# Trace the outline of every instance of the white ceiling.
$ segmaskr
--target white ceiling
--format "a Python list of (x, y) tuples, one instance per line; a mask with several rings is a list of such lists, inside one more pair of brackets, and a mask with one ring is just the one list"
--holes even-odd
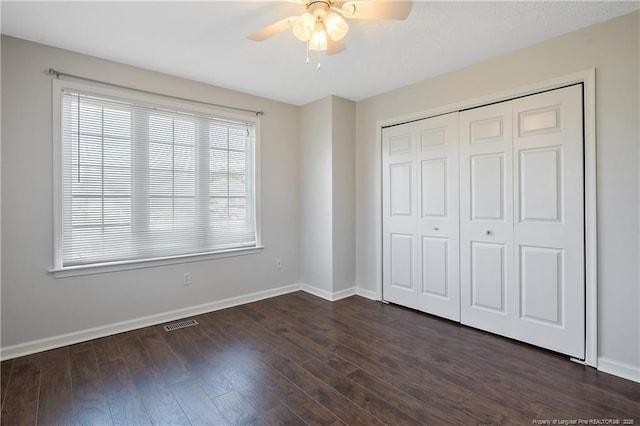
[[(548, 38), (637, 10), (640, 6), (639, 1), (625, 2), (506, 1), (488, 2), (416, 1), (408, 19), (404, 21), (373, 21), (349, 20), (350, 30), (346, 37), (347, 50), (335, 56), (311, 55), (311, 64), (306, 64), (306, 46), (287, 31), (261, 43), (248, 40), (247, 35), (284, 17), (300, 14), (304, 6), (280, 1), (172, 1), (113, 2), (109, 1), (31, 2), (4, 1), (1, 6), (1, 32), (5, 34), (277, 100), (300, 105), (332, 94), (356, 101), (475, 63), (511, 51), (528, 46)], [(316, 70), (318, 59), (322, 66)]]

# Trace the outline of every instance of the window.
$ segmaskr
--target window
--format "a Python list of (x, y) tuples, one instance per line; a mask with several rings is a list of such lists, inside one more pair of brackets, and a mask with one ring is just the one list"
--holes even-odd
[(160, 102), (152, 104), (135, 99), (118, 97), (79, 89), (65, 85), (60, 89), (60, 105), (61, 139), (59, 149), (60, 175), (58, 239), (56, 247), (55, 269), (101, 264), (161, 259), (257, 247), (259, 241), (256, 212), (256, 121), (225, 117), (207, 110), (188, 106), (176, 108)]

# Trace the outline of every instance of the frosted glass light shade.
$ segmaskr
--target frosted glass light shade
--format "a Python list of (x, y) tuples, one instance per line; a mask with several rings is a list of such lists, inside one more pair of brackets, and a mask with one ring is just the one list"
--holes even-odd
[(338, 41), (342, 39), (348, 33), (349, 27), (346, 21), (337, 13), (332, 12), (327, 15), (325, 20), (326, 24), (326, 30), (330, 38), (334, 41)]
[(302, 41), (310, 41), (312, 37), (314, 31), (315, 23), (315, 19), (313, 15), (307, 12), (300, 16), (294, 25), (292, 30), (296, 38)]
[(325, 30), (324, 26), (321, 21), (317, 21), (314, 30), (313, 34), (309, 43), (309, 49), (317, 51), (323, 51), (327, 50), (327, 34)]

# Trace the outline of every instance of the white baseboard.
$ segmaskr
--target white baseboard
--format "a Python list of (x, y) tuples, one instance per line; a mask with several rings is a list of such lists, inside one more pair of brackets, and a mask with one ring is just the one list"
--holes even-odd
[(598, 370), (603, 372), (617, 376), (623, 378), (640, 383), (640, 367), (634, 366), (616, 361), (607, 358), (599, 357), (598, 360)]
[(191, 316), (198, 315), (273, 297), (301, 290), (301, 284), (290, 285), (208, 303), (121, 322), (37, 340), (6, 347), (0, 349), (0, 359), (5, 360), (82, 342), (119, 333), (159, 324)]
[(0, 360), (5, 360), (87, 341), (162, 323), (253, 302), (301, 290), (329, 301), (336, 301), (357, 294), (375, 300), (375, 293), (362, 289), (351, 288), (332, 293), (306, 284), (294, 284), (290, 285), (231, 298), (153, 315), (78, 331), (0, 348)]
[(343, 290), (336, 292), (331, 292), (306, 284), (301, 284), (301, 290), (311, 294), (329, 301), (335, 301), (352, 296), (356, 294), (356, 290), (354, 287)]
[(355, 290), (355, 294), (360, 295), (358, 296), (364, 297), (371, 300), (378, 301), (379, 299), (376, 292), (359, 287), (358, 286)]
[(332, 301), (335, 301), (349, 297), (350, 297), (356, 294), (356, 290), (354, 286), (350, 288), (338, 291), (333, 293), (333, 297)]
[(333, 300), (332, 299), (333, 294), (325, 290), (312, 286), (305, 284), (301, 284), (301, 290), (313, 295), (324, 299), (329, 301)]

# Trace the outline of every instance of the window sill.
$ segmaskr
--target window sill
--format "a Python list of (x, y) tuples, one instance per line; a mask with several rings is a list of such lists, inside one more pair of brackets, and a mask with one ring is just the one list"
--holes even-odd
[(248, 255), (257, 254), (261, 252), (264, 247), (259, 245), (258, 247), (242, 248), (202, 254), (188, 255), (162, 258), (116, 262), (58, 268), (49, 269), (49, 272), (53, 274), (55, 278), (59, 278), (115, 272), (128, 270), (148, 268), (183, 263), (204, 261), (216, 259)]

